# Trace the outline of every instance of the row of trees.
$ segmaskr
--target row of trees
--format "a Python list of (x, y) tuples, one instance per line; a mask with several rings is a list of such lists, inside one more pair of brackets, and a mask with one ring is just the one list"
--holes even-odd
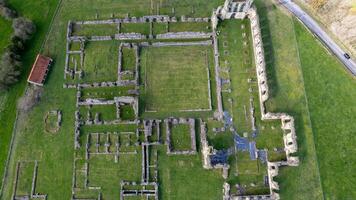
[[(35, 25), (28, 19), (21, 17), (19, 17), (15, 11), (11, 9), (6, 5), (5, 0), (0, 0), (0, 15), (6, 19), (12, 21), (13, 33), (11, 37), (11, 43), (6, 47), (2, 56), (0, 60), (0, 90), (5, 90), (18, 81), (18, 79), (21, 73), (21, 69), (22, 65), (21, 59), (25, 48), (25, 43), (29, 40), (36, 30)], [(0, 47), (1, 48), (5, 47)]]

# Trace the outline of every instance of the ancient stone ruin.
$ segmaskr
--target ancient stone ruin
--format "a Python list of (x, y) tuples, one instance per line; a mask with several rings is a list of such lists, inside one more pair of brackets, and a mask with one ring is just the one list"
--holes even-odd
[[(169, 118), (164, 120), (164, 121), (166, 125), (166, 136), (167, 154), (170, 155), (192, 155), (197, 153), (196, 141), (195, 124), (195, 120), (191, 118), (187, 119), (183, 118), (175, 119), (177, 118)], [(190, 133), (191, 144), (191, 148), (187, 150), (176, 150), (173, 148), (171, 139), (172, 129), (175, 125), (176, 126), (180, 124), (185, 124), (189, 125)], [(188, 134), (186, 133), (177, 133), (180, 134)]]
[[(238, 195), (233, 193), (228, 183), (223, 184), (223, 200), (255, 200), (279, 199), (278, 192), (279, 188), (278, 184), (274, 179), (278, 174), (279, 166), (296, 166), (300, 163), (298, 157), (294, 156), (298, 149), (297, 145), (294, 118), (286, 113), (271, 113), (266, 110), (265, 103), (269, 97), (264, 53), (259, 20), (256, 9), (252, 4), (252, 0), (239, 1), (233, 0), (226, 0), (224, 5), (214, 10), (210, 18), (191, 18), (183, 16), (179, 18), (160, 15), (137, 17), (126, 17), (122, 19), (99, 20), (68, 22), (66, 56), (64, 74), (65, 79), (81, 79), (85, 74), (83, 69), (85, 42), (90, 41), (121, 40), (118, 47), (117, 80), (87, 83), (68, 81), (62, 87), (77, 90), (77, 96), (74, 130), (74, 147), (78, 150), (81, 146), (85, 151), (84, 165), (78, 168), (80, 161), (75, 158), (74, 165), (72, 193), (72, 200), (81, 199), (76, 197), (76, 191), (85, 189), (98, 191), (98, 197), (93, 199), (101, 199), (100, 186), (93, 186), (89, 180), (89, 159), (94, 156), (108, 155), (113, 157), (115, 162), (120, 162), (120, 157), (126, 154), (141, 155), (141, 181), (137, 182), (126, 180), (120, 182), (120, 199), (127, 199), (135, 197), (158, 200), (158, 160), (157, 145), (166, 145), (168, 155), (196, 155), (198, 151), (196, 141), (196, 123), (194, 118), (181, 118), (171, 117), (164, 120), (164, 125), (160, 119), (139, 119), (139, 86), (140, 47), (189, 46), (212, 46), (214, 54), (214, 64), (217, 99), (213, 119), (222, 122), (228, 118), (228, 113), (224, 112), (222, 97), (222, 92), (231, 92), (230, 77), (224, 79), (219, 75), (225, 71), (230, 72), (228, 63), (221, 67), (219, 47), (217, 27), (220, 20), (229, 19), (241, 19), (248, 17), (251, 23), (252, 38), (254, 50), (258, 88), (262, 120), (282, 120), (283, 138), (287, 161), (272, 162), (268, 161), (267, 151), (256, 148), (256, 143), (243, 137), (234, 138), (240, 150), (249, 152), (252, 160), (260, 159), (267, 164), (267, 172), (266, 181), (270, 189), (270, 193), (265, 195)], [(204, 169), (221, 169), (224, 180), (228, 178), (230, 167), (226, 158), (234, 152), (231, 148), (226, 151), (218, 150), (209, 144), (207, 136), (207, 123), (200, 119), (200, 147)], [(188, 31), (172, 32), (152, 35), (152, 22), (169, 24), (179, 22), (210, 22), (212, 26), (211, 32), (192, 32)], [(89, 98), (83, 98), (82, 89), (89, 88), (120, 87), (122, 86), (135, 86), (131, 96), (118, 96), (111, 99)], [(97, 24), (113, 24), (118, 26), (117, 34), (102, 36), (77, 36), (73, 34), (73, 25), (94, 25)], [(135, 132), (90, 132), (81, 140), (81, 126), (110, 125), (126, 125), (134, 123), (138, 127)], [(180, 125), (189, 125), (189, 132), (176, 134), (187, 134), (190, 139), (190, 147), (186, 149), (175, 149), (172, 140), (172, 129)], [(80, 108), (84, 107), (89, 108), (98, 105), (116, 105), (116, 118), (109, 121), (102, 120), (99, 113), (93, 113), (89, 111), (85, 113), (80, 113)], [(141, 33), (122, 33), (120, 26), (129, 23), (150, 23), (150, 34), (146, 35)], [(123, 68), (123, 48), (127, 48), (135, 52), (135, 66), (130, 71)], [(133, 107), (135, 120), (124, 121), (120, 118), (121, 112), (120, 108), (128, 105)], [(250, 117), (253, 131), (256, 131), (255, 109), (251, 98), (249, 107), (245, 108), (245, 113)], [(181, 112), (212, 111), (210, 78), (208, 70), (210, 109), (183, 110)], [(227, 131), (236, 132), (232, 125), (214, 128), (213, 132), (217, 134)], [(80, 186), (76, 176), (80, 173), (84, 175), (84, 186)], [(79, 50), (71, 50), (70, 45), (76, 42), (80, 44)], [(140, 147), (138, 151), (122, 150), (126, 147)], [(162, 138), (162, 132), (161, 127), (165, 127), (166, 138)], [(125, 75), (132, 75), (133, 79), (126, 79)], [(230, 52), (225, 50), (223, 54), (229, 56)], [(161, 41), (152, 41), (147, 39), (161, 39)], [(226, 47), (230, 44), (224, 43), (222, 46)]]

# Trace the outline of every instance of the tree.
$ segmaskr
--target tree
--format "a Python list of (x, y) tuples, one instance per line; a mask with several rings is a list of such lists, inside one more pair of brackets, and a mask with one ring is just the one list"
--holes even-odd
[(11, 20), (17, 17), (17, 15), (16, 11), (13, 10), (0, 3), (0, 15), (9, 20)]
[(0, 15), (12, 21), (12, 27), (14, 31), (11, 40), (11, 44), (9, 45), (0, 59), (0, 90), (4, 90), (9, 88), (9, 87), (17, 82), (21, 71), (20, 69), (21, 65), (21, 56), (25, 47), (24, 45), (26, 41), (30, 39), (33, 33), (35, 32), (36, 28), (32, 21), (22, 17), (17, 17), (17, 13), (6, 6), (5, 0), (0, 0)]
[(21, 64), (20, 60), (20, 56), (13, 52), (9, 49), (7, 49), (1, 58), (0, 65), (0, 89), (2, 90), (6, 89), (11, 85), (17, 82), (20, 74), (20, 68)]
[(15, 36), (25, 41), (31, 38), (32, 34), (35, 32), (36, 28), (34, 24), (33, 24), (31, 20), (21, 17), (14, 19), (13, 22), (12, 26), (14, 30), (14, 36)]

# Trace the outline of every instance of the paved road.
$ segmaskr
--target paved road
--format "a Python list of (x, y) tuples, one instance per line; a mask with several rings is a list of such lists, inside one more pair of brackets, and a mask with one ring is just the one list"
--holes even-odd
[(318, 37), (336, 56), (345, 66), (355, 77), (356, 75), (356, 62), (351, 59), (347, 59), (344, 55), (346, 52), (341, 49), (327, 34), (315, 21), (296, 4), (290, 0), (277, 0), (292, 13), (310, 29), (312, 33)]

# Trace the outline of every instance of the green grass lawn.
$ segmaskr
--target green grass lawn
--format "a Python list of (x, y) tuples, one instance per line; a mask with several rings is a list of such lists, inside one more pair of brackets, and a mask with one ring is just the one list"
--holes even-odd
[(120, 119), (124, 120), (133, 121), (135, 118), (135, 113), (132, 105), (122, 105), (124, 106), (120, 106)]
[(169, 23), (169, 32), (210, 32), (212, 31), (210, 25), (211, 27), (211, 24), (207, 22), (177, 22), (175, 23)]
[(82, 92), (82, 97), (81, 97), (83, 100), (89, 98), (98, 98), (107, 100), (111, 100), (115, 98), (113, 97), (124, 96), (129, 96), (131, 95), (127, 92), (130, 90), (134, 90), (136, 88), (133, 86), (124, 86), (122, 87), (111, 87), (91, 88), (86, 88), (81, 90)]
[(73, 28), (73, 30), (72, 35), (79, 36), (112, 36), (118, 33), (118, 29), (116, 24), (99, 24), (91, 25), (93, 24), (85, 25), (87, 24), (80, 25), (76, 24)]
[(356, 100), (356, 81), (338, 60), (329, 53), (322, 46), (300, 23), (294, 20), (303, 73), (305, 86), (313, 129), (322, 185), (325, 199), (352, 199), (356, 196), (356, 192), (354, 189), (356, 185), (356, 172), (355, 168), (356, 158), (350, 155), (355, 155), (356, 149), (354, 145), (356, 141), (354, 136), (356, 128), (356, 114), (355, 116), (356, 108), (355, 104)]
[[(233, 121), (238, 133), (242, 136), (246, 133), (251, 140), (255, 140), (258, 148), (271, 150), (275, 148), (280, 148), (284, 147), (282, 138), (283, 134), (280, 121), (276, 120), (266, 121), (262, 121), (261, 117), (256, 74), (253, 58), (252, 42), (250, 38), (250, 32), (249, 21), (232, 20), (222, 22), (219, 27), (221, 33), (219, 36), (220, 64), (222, 68), (227, 70), (221, 70), (221, 74), (226, 80), (230, 80), (230, 84), (225, 84), (231, 89), (231, 93), (223, 92), (223, 105), (225, 109), (230, 112), (233, 118)], [(255, 124), (258, 134), (257, 138), (252, 138), (252, 116), (250, 112), (251, 106), (251, 99), (254, 110)], [(247, 34), (244, 38), (243, 34)]]
[(144, 48), (142, 51), (141, 64), (144, 77), (145, 87), (145, 111), (172, 112), (177, 112), (186, 110), (205, 109), (209, 109), (209, 97), (207, 67), (208, 69), (207, 57), (211, 57), (211, 47), (190, 46), (186, 47), (154, 47)]
[[(234, 123), (239, 133), (251, 132), (251, 117), (249, 113), (250, 107), (250, 95), (248, 91), (251, 85), (248, 81), (249, 78), (255, 77), (255, 67), (251, 64), (253, 53), (250, 48), (251, 43), (248, 34), (250, 33), (248, 26), (249, 21), (229, 20), (230, 21), (225, 21), (219, 24), (219, 29), (222, 33), (219, 38), (220, 63), (221, 67), (224, 69), (230, 70), (230, 72), (221, 71), (221, 76), (227, 80), (231, 79), (230, 83), (231, 93), (223, 92), (223, 105), (226, 110), (230, 111), (234, 121)], [(242, 41), (244, 40), (242, 34), (247, 30), (247, 41), (250, 43), (246, 46), (243, 46)], [(243, 25), (246, 26), (244, 30), (240, 27)], [(247, 55), (243, 55), (242, 52), (247, 52)], [(229, 97), (233, 102), (228, 101)], [(256, 89), (255, 85), (252, 89)]]
[(120, 180), (130, 180), (140, 182), (141, 178), (141, 157), (140, 153), (136, 155), (121, 155), (119, 163), (114, 163), (112, 157), (101, 156), (97, 156), (93, 157), (90, 161), (90, 165), (89, 180), (91, 186), (102, 186), (102, 197), (106, 199), (117, 199), (120, 193)]
[(123, 23), (121, 24), (120, 33), (140, 33), (145, 35), (149, 35), (150, 33), (150, 24), (148, 23)]
[(234, 145), (234, 141), (233, 138), (234, 134), (228, 130), (227, 130), (223, 132), (215, 133), (213, 132), (213, 128), (220, 128), (224, 126), (223, 123), (215, 120), (209, 120), (207, 123), (208, 132), (207, 133), (208, 140), (209, 144), (213, 146), (215, 149), (220, 150), (227, 149), (233, 146)]
[(16, 193), (18, 195), (27, 195), (31, 194), (31, 188), (33, 175), (35, 163), (33, 162), (22, 162), (19, 164), (18, 183)]
[[(28, 48), (23, 57), (23, 65), (21, 79), (19, 83), (15, 85), (8, 91), (0, 95), (6, 95), (4, 102), (1, 102), (2, 106), (0, 116), (0, 134), (1, 138), (0, 143), (0, 175), (3, 176), (5, 162), (8, 152), (9, 145), (16, 115), (16, 106), (18, 98), (23, 94), (26, 85), (27, 75), (44, 40), (52, 18), (59, 0), (49, 0), (27, 1), (25, 2), (21, 0), (10, 0), (6, 2), (22, 16), (29, 18), (35, 22), (37, 31), (35, 35), (28, 44)], [(5, 24), (0, 25), (1, 27), (6, 26), (2, 29), (0, 38), (2, 45), (8, 43), (3, 41), (7, 40), (5, 34), (9, 35), (8, 26), (12, 26), (9, 22), (5, 22)], [(34, 9), (38, 12), (33, 12)], [(0, 47), (0, 52), (3, 50)]]
[(50, 133), (54, 133), (61, 127), (58, 127), (58, 115), (56, 114), (48, 114), (44, 120), (44, 125), (46, 132)]
[(228, 183), (230, 183), (232, 187), (231, 190), (236, 193), (236, 187), (233, 186), (236, 184), (240, 184), (240, 186), (244, 187), (246, 194), (269, 194), (269, 188), (264, 185), (264, 178), (267, 174), (267, 169), (266, 164), (262, 164), (259, 160), (251, 160), (248, 152), (239, 152), (229, 158), (229, 162), (230, 166), (229, 172)]
[(134, 49), (132, 48), (125, 48), (125, 46), (122, 50), (122, 71), (124, 71), (128, 70), (133, 71), (135, 70), (136, 60), (136, 54)]
[[(318, 165), (315, 151), (312, 124), (311, 124), (304, 86), (302, 68), (298, 52), (303, 50), (296, 45), (296, 35), (294, 31), (293, 19), (271, 3), (271, 1), (256, 1), (259, 10), (261, 21), (263, 21), (262, 32), (264, 39), (267, 67), (268, 81), (270, 88), (270, 99), (266, 105), (268, 110), (275, 112), (286, 112), (292, 115), (295, 119), (296, 130), (298, 139), (298, 154), (300, 161), (300, 166), (296, 167), (285, 167), (280, 170), (280, 174), (277, 178), (281, 188), (280, 193), (282, 198), (287, 199), (323, 199), (322, 189), (320, 182)], [(305, 34), (310, 34), (306, 31)]]
[(118, 76), (118, 53), (119, 45), (117, 41), (103, 41), (99, 42), (91, 42), (86, 45), (85, 50), (84, 67), (83, 65), (84, 74), (84, 78), (80, 82), (91, 82), (112, 81), (116, 81)]
[(203, 169), (200, 154), (191, 156), (166, 156), (166, 149), (162, 145), (158, 150), (158, 161), (159, 163), (158, 168), (160, 187), (159, 186), (160, 199), (182, 200), (182, 199), (186, 200), (221, 199), (222, 193), (222, 188), (223, 180), (220, 171), (208, 170)]
[[(158, 9), (160, 14), (164, 14), (172, 16), (174, 15), (179, 17), (183, 15), (193, 17), (202, 17), (211, 16), (212, 8), (216, 8), (224, 3), (224, 0), (208, 0), (210, 1), (202, 0), (196, 0), (192, 1), (186, 0), (181, 1), (163, 0), (152, 0), (153, 4), (151, 9), (153, 14), (156, 14)], [(174, 12), (172, 12), (172, 11), (174, 7)]]
[(179, 125), (174, 125), (171, 130), (171, 142), (173, 150), (174, 151), (179, 150), (177, 151), (186, 150), (190, 150), (191, 148), (191, 147), (190, 126), (187, 124), (177, 124)]
[(85, 120), (87, 120), (87, 114), (89, 111), (91, 115), (91, 119), (94, 120), (96, 115), (98, 114), (99, 115), (99, 119), (105, 121), (111, 121), (117, 119), (116, 114), (116, 105), (96, 105), (89, 107), (85, 106), (81, 106), (80, 108), (80, 112), (84, 119)]
[(2, 17), (0, 17), (0, 27), (2, 27), (0, 34), (0, 55), (2, 54), (4, 49), (10, 44), (11, 35), (13, 31), (12, 29), (11, 22)]
[(153, 34), (155, 35), (160, 34), (167, 33), (167, 23), (159, 23), (155, 22), (157, 23), (153, 23)]

